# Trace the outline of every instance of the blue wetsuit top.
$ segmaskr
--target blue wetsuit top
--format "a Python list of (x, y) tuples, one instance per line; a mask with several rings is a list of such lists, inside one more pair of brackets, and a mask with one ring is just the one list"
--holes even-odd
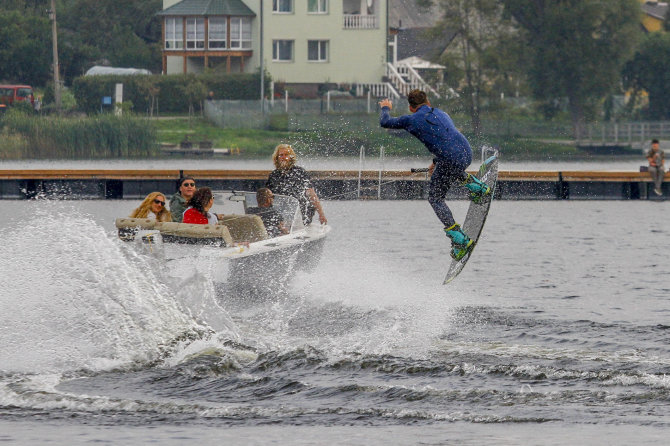
[(449, 115), (442, 110), (423, 105), (414, 113), (394, 118), (389, 115), (390, 107), (383, 107), (381, 111), (380, 122), (382, 128), (404, 129), (420, 140), (435, 157), (435, 161), (445, 161), (464, 170), (472, 161), (472, 150), (466, 138), (458, 131)]

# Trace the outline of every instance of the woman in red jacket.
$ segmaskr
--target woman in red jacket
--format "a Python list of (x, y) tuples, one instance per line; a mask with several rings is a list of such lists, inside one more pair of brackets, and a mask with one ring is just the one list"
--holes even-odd
[(212, 212), (210, 215), (209, 211), (213, 205), (214, 201), (211, 189), (208, 187), (203, 187), (196, 191), (188, 202), (189, 208), (183, 213), (183, 223), (200, 224), (217, 224), (218, 220), (218, 216)]

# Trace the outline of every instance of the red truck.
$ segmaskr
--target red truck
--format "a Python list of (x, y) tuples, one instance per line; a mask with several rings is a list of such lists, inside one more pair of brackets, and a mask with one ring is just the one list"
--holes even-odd
[(22, 102), (29, 101), (34, 108), (35, 99), (32, 87), (28, 85), (0, 85), (0, 103), (9, 106), (13, 105), (16, 102)]

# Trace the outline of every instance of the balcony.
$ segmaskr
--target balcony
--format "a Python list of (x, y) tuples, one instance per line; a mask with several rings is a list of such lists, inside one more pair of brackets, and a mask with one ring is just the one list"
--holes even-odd
[(343, 29), (379, 29), (379, 18), (375, 15), (347, 14), (343, 14)]

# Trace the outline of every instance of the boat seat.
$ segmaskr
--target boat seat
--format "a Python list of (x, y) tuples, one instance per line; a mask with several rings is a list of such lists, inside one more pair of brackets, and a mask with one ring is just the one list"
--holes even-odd
[(193, 224), (173, 222), (165, 222), (158, 225), (163, 241), (168, 242), (191, 244), (211, 244), (229, 246), (233, 246), (233, 239), (227, 227), (223, 225), (213, 225)]
[(226, 215), (219, 221), (219, 226), (222, 225), (226, 226), (229, 230), (232, 237), (235, 242), (254, 242), (269, 239), (268, 234), (262, 220), (258, 215), (232, 214)]
[(115, 225), (118, 230), (119, 238), (125, 241), (129, 241), (133, 240), (138, 231), (142, 229), (147, 230), (155, 229), (157, 222), (154, 220), (147, 218), (136, 218), (125, 217), (115, 219)]

